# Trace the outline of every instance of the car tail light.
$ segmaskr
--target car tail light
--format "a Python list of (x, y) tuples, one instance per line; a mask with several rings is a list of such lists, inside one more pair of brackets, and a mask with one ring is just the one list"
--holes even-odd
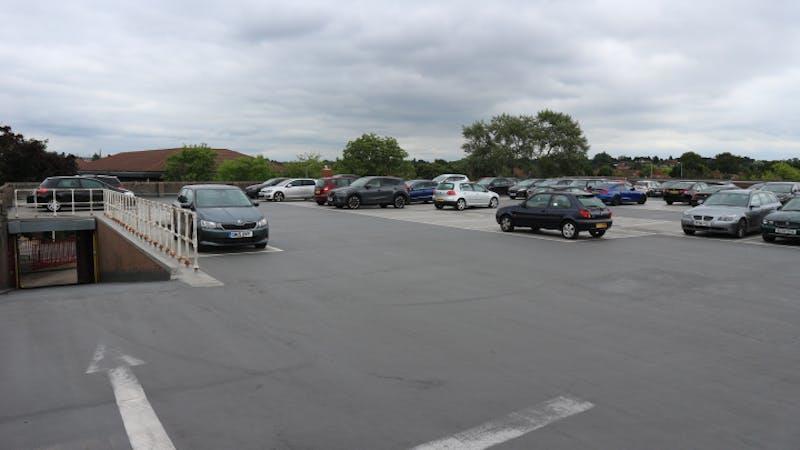
[(43, 187), (41, 187), (37, 189), (36, 193), (39, 194), (43, 195), (47, 193), (48, 191), (48, 189)]
[(612, 211), (610, 210), (608, 210), (608, 216), (609, 218), (612, 217)]
[(608, 190), (606, 189), (598, 189), (598, 192), (602, 194), (607, 194), (608, 192)]
[(324, 192), (329, 190), (330, 188), (330, 186), (327, 186), (327, 185), (323, 187), (322, 191)]
[(445, 195), (452, 196), (456, 195), (456, 192), (453, 190), (449, 190), (445, 193), (447, 194)]
[(582, 218), (589, 219), (591, 218), (591, 213), (587, 210), (582, 209), (578, 211), (579, 214)]

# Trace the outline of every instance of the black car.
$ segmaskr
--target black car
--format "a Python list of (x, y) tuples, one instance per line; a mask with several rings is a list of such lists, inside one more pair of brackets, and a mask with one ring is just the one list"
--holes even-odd
[(580, 231), (587, 231), (595, 238), (602, 237), (612, 225), (611, 212), (600, 199), (591, 194), (584, 194), (565, 192), (543, 192), (531, 195), (526, 201), (518, 204), (501, 208), (496, 212), (496, 219), (503, 232), (511, 232), (516, 227), (529, 227), (535, 231), (542, 229), (555, 229), (560, 230), (562, 236), (567, 239), (576, 239)]
[(101, 208), (103, 203), (103, 190), (110, 190), (128, 195), (133, 195), (131, 191), (109, 185), (96, 178), (79, 176), (59, 176), (46, 178), (39, 186), (33, 194), (26, 197), (27, 204), (38, 204), (52, 211), (56, 212), (66, 208), (81, 208)]
[(516, 184), (516, 180), (502, 177), (485, 177), (478, 180), (477, 183), (482, 186), (488, 190), (498, 193), (500, 195), (507, 195), (509, 191), (509, 188)]
[(540, 179), (536, 179), (533, 178), (520, 181), (512, 186), (508, 189), (508, 193), (509, 197), (513, 199), (519, 197), (526, 198), (528, 188), (532, 187), (538, 182), (543, 181)]
[(356, 180), (346, 187), (334, 189), (329, 195), (332, 204), (338, 208), (346, 206), (351, 209), (357, 209), (363, 205), (379, 205), (384, 208), (391, 204), (396, 208), (403, 208), (411, 201), (403, 178), (383, 176), (367, 176)]
[(707, 183), (699, 181), (679, 181), (663, 189), (663, 198), (668, 205), (671, 205), (676, 202), (690, 204), (695, 193), (708, 187)]
[(245, 194), (250, 198), (258, 198), (260, 190), (265, 187), (273, 186), (279, 183), (288, 179), (289, 178), (283, 177), (277, 178), (272, 178), (265, 181), (265, 182), (248, 186), (244, 190)]
[(790, 182), (768, 182), (763, 184), (759, 189), (761, 190), (773, 192), (784, 205), (790, 200), (800, 194), (800, 183)]
[(790, 200), (777, 211), (771, 213), (764, 217), (761, 224), (761, 228), (763, 240), (769, 242), (774, 242), (778, 237), (795, 240), (800, 239), (800, 197)]
[(116, 188), (125, 189), (118, 177), (114, 176), (107, 175), (102, 175), (86, 174), (79, 177), (96, 179), (106, 184)]
[(269, 229), (267, 220), (240, 188), (227, 185), (189, 185), (181, 188), (174, 206), (189, 209), (196, 213), (198, 222), (197, 226), (198, 234), (198, 250), (205, 250), (211, 247), (236, 247), (252, 245), (260, 249), (267, 247), (269, 235)]

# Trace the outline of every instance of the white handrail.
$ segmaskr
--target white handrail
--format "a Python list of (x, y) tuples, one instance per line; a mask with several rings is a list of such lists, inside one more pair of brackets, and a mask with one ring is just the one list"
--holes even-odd
[(109, 190), (104, 190), (104, 214), (144, 241), (169, 255), (187, 266), (192, 264), (195, 270), (199, 269), (198, 258), (198, 248), (197, 217), (194, 211)]
[[(60, 188), (62, 189), (14, 189), (14, 202), (15, 218), (19, 218), (20, 209), (30, 208), (38, 215), (42, 207), (48, 211), (44, 214), (56, 216), (60, 214), (70, 214), (75, 215), (78, 210), (88, 210), (91, 216), (103, 206), (102, 194), (105, 189), (76, 188), (70, 189)], [(88, 200), (79, 200), (84, 193), (88, 194)], [(69, 207), (68, 211), (63, 208)], [(78, 200), (75, 199), (78, 193)]]

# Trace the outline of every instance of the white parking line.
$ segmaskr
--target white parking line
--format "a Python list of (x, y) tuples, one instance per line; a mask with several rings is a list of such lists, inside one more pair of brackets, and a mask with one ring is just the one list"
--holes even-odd
[(247, 255), (259, 254), (270, 253), (282, 252), (285, 250), (275, 247), (271, 246), (267, 246), (264, 250), (248, 251), (233, 251), (218, 253), (199, 254), (198, 257), (200, 258), (219, 257), (224, 256)]
[(417, 446), (412, 450), (435, 450), (454, 449), (477, 450), (485, 449), (519, 437), (570, 416), (584, 412), (594, 407), (592, 403), (572, 397), (561, 396), (531, 407), (515, 412), (497, 420), (491, 421), (448, 437)]

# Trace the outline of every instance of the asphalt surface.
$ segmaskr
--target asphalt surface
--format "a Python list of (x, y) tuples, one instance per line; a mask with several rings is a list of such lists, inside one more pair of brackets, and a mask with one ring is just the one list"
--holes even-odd
[(144, 361), (132, 369), (176, 448), (401, 449), (440, 439), (560, 396), (576, 397), (595, 406), (501, 444), (495, 448), (599, 449), (684, 448), (800, 448), (800, 352), (800, 278), (795, 275), (800, 245), (765, 245), (757, 235), (743, 240), (681, 236), (678, 220), (681, 209), (651, 200), (645, 207), (625, 206), (614, 209), (615, 225), (605, 239), (566, 242), (554, 233), (498, 233), (492, 210), (436, 211), (428, 204), (402, 210), (370, 208), (357, 211), (337, 210), (304, 203), (261, 205), (271, 222), (272, 246), (284, 251), (202, 257), (201, 267), (225, 286), (195, 289), (178, 282), (81, 286), (11, 292), (0, 299), (0, 448), (127, 448), (131, 447), (106, 373), (85, 373), (99, 344)]

